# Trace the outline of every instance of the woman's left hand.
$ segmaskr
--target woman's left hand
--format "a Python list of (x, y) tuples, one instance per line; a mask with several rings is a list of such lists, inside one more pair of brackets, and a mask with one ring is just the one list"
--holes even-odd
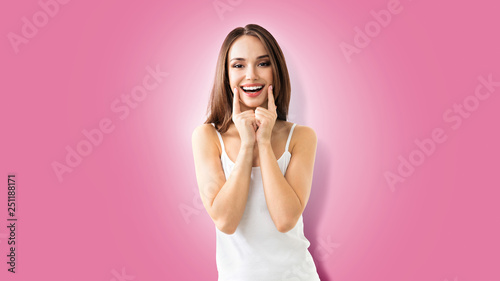
[(256, 134), (257, 143), (263, 144), (264, 143), (270, 143), (271, 141), (272, 131), (276, 121), (277, 117), (276, 109), (277, 107), (274, 102), (274, 98), (272, 86), (271, 84), (268, 89), (268, 109), (261, 107), (257, 107), (255, 111), (255, 116), (257, 123), (258, 128)]

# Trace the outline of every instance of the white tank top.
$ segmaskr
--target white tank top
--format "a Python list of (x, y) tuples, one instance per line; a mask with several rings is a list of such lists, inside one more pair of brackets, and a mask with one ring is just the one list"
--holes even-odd
[[(303, 234), (303, 219), (301, 215), (295, 227), (286, 233), (282, 233), (277, 230), (271, 218), (266, 204), (260, 167), (252, 167), (248, 198), (244, 212), (236, 231), (230, 235), (221, 232), (216, 226), (216, 263), (219, 276), (217, 281), (320, 281), (315, 264), (308, 249), (310, 243)], [(277, 161), (284, 176), (292, 155), (288, 150), (291, 137), (296, 124), (293, 124), (287, 140), (285, 152)], [(222, 150), (221, 160), (223, 169), (227, 180), (235, 164), (227, 156), (222, 138), (217, 130)]]

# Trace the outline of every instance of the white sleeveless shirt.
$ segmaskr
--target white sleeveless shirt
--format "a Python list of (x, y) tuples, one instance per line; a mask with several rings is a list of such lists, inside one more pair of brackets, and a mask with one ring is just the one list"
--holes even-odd
[[(235, 232), (231, 235), (221, 232), (216, 226), (216, 263), (219, 276), (218, 281), (320, 281), (315, 264), (308, 249), (310, 245), (303, 232), (303, 219), (301, 215), (295, 227), (286, 233), (279, 232), (273, 223), (266, 204), (260, 167), (252, 167), (248, 198), (244, 212)], [(286, 144), (285, 152), (277, 161), (283, 176), (286, 171), (292, 155), (288, 150), (291, 137), (296, 124), (292, 125)], [(224, 143), (219, 132), (217, 131), (222, 150), (221, 160), (223, 169), (227, 180), (235, 164), (229, 158), (225, 150)]]

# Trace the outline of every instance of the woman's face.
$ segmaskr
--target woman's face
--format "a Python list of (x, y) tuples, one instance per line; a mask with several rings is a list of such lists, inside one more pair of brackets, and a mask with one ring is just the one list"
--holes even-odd
[(267, 108), (268, 92), (268, 87), (273, 83), (273, 72), (269, 56), (265, 48), (260, 39), (254, 36), (243, 35), (234, 41), (229, 50), (228, 55), (228, 75), (231, 89), (237, 88), (239, 92), (240, 103), (241, 111), (253, 109), (259, 106)]

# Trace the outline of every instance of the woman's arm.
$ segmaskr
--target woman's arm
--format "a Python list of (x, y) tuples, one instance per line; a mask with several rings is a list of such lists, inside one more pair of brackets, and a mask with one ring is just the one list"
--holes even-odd
[(294, 228), (306, 206), (310, 193), (312, 182), (317, 143), (317, 138), (314, 130), (308, 127), (296, 125), (293, 136), (297, 140), (292, 150), (292, 156), (288, 167), (284, 177), (282, 174), (271, 146), (270, 142), (259, 143), (259, 155), (266, 202), (272, 219), (279, 232), (285, 233)]
[(202, 201), (205, 208), (219, 230), (227, 234), (233, 234), (236, 230), (245, 209), (247, 198), (248, 197), (253, 155), (253, 147), (241, 145), (235, 164), (229, 177), (226, 181), (219, 154), (219, 150), (215, 142), (218, 138), (213, 126), (209, 124), (205, 124), (198, 127), (193, 131), (192, 138), (192, 143), (195, 166), (197, 181)]

